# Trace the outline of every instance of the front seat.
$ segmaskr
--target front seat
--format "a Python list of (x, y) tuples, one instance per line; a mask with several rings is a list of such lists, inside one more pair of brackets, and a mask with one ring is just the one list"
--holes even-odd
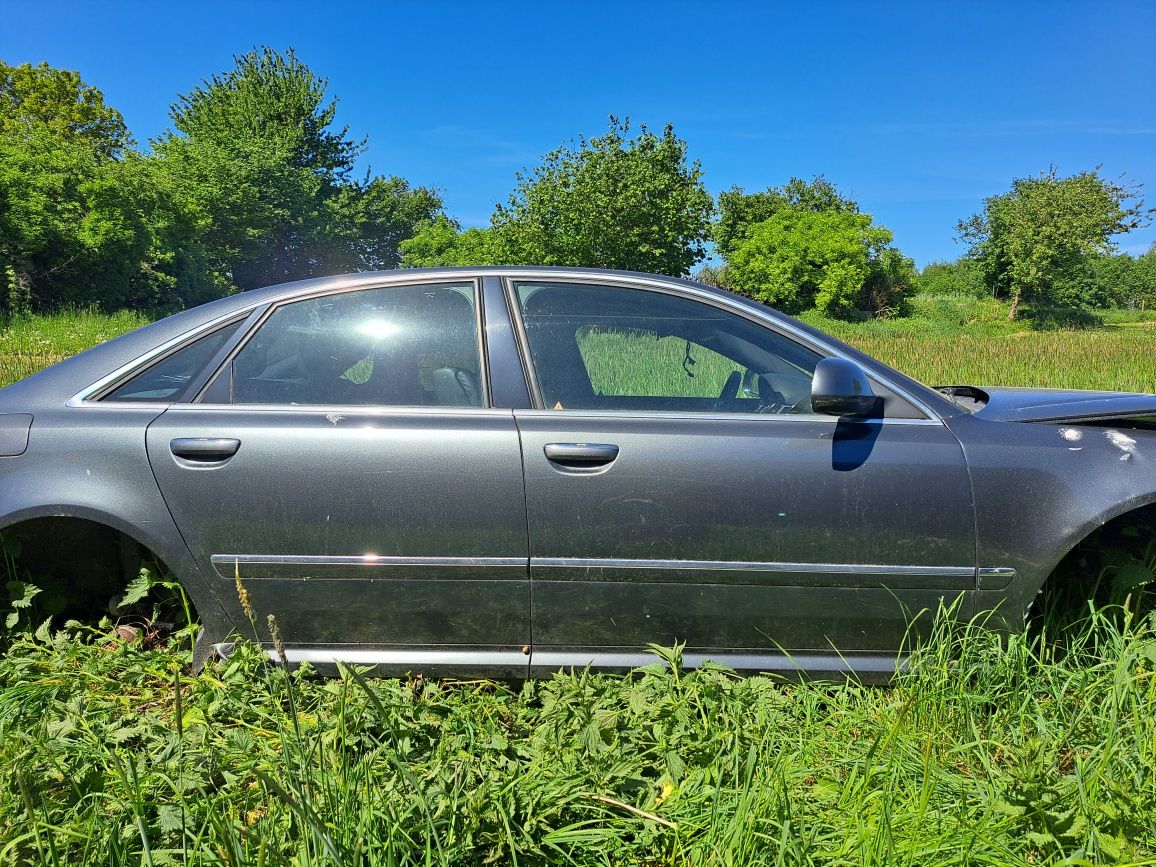
[(477, 377), (470, 371), (460, 368), (444, 367), (432, 371), (430, 378), (433, 389), (434, 405), (441, 406), (481, 406), (481, 394)]

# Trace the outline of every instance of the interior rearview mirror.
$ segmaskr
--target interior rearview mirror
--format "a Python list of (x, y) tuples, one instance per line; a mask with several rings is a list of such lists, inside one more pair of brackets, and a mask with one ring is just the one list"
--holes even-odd
[(873, 393), (868, 376), (860, 366), (845, 358), (829, 357), (821, 360), (816, 366), (811, 387), (811, 405), (814, 412), (839, 416), (853, 416), (860, 417), (874, 415), (880, 408), (882, 400)]

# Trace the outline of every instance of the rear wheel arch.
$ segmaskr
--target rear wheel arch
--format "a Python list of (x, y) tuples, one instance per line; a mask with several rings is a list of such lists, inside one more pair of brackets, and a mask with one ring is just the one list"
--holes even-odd
[(69, 573), (83, 573), (82, 585), (73, 590), (82, 601), (108, 603), (138, 572), (141, 566), (152, 563), (179, 582), (201, 622), (219, 641), (228, 631), (228, 623), (221, 608), (182, 541), (175, 547), (144, 528), (131, 525), (114, 515), (90, 508), (53, 506), (27, 509), (5, 515), (0, 521), (0, 536), (14, 536), (22, 542), (21, 562), (25, 569), (45, 569), (59, 577), (70, 578)]

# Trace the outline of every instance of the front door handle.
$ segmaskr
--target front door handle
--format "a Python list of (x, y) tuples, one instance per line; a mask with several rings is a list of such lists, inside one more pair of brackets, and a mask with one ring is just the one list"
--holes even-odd
[(240, 445), (240, 440), (231, 438), (175, 438), (170, 441), (170, 449), (173, 455), (186, 460), (205, 463), (220, 462), (226, 460), (236, 454)]
[(619, 454), (619, 446), (612, 444), (584, 443), (547, 443), (543, 450), (546, 457), (551, 463), (569, 471), (594, 471), (613, 462)]

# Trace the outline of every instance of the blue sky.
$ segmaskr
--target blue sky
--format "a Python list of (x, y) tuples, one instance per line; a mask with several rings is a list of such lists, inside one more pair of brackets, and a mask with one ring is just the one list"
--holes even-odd
[[(708, 3), (656, 2), (508, 3), (464, 2), (389, 3), (207, 2), (65, 2), (0, 0), (0, 57), (10, 63), (43, 61), (77, 70), (119, 110), (142, 143), (166, 128), (168, 105), (202, 79), (231, 65), (231, 56), (259, 44), (294, 48), (339, 98), (339, 120), (369, 139), (366, 166), (442, 190), (449, 213), (468, 225), (485, 225), (495, 202), (507, 198), (517, 170), (534, 166), (542, 154), (580, 132), (595, 136), (613, 113), (657, 128), (671, 121), (714, 192), (736, 185), (752, 190), (822, 173), (896, 234), (896, 243), (920, 264), (961, 254), (954, 223), (978, 209), (983, 197), (1006, 191), (1012, 179), (1057, 166), (1064, 175), (1096, 167), (1142, 184), (1156, 205), (1156, 2), (922, 2)], [(1152, 228), (1121, 238), (1122, 249), (1141, 253), (1156, 237)]]

